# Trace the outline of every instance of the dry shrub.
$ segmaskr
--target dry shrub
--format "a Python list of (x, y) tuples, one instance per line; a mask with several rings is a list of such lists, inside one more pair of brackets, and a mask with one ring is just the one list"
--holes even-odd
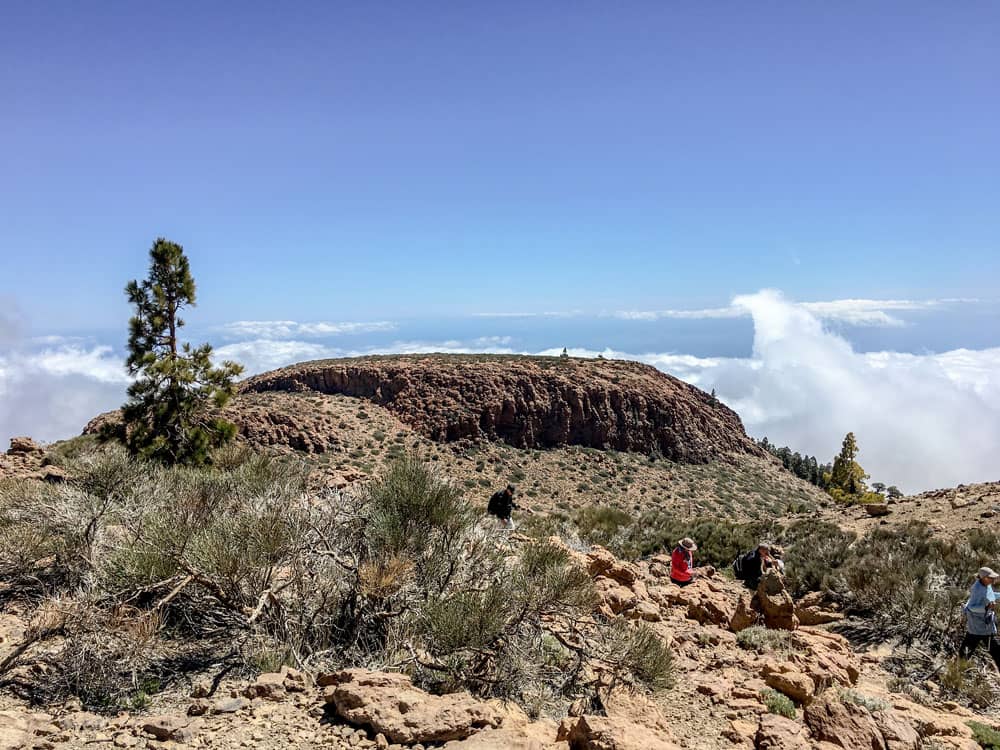
[(0, 496), (0, 538), (13, 542), (0, 548), (0, 575), (29, 577), (43, 558), (58, 572), (46, 589), (64, 594), (55, 603), (62, 645), (43, 657), (52, 668), (35, 695), (43, 700), (77, 694), (94, 709), (141, 705), (154, 686), (168, 684), (178, 673), (213, 663), (225, 669), (262, 670), (288, 663), (310, 667), (358, 665), (411, 671), (418, 683), (436, 690), (469, 689), (481, 695), (515, 699), (537, 707), (542, 700), (570, 699), (597, 689), (584, 665), (598, 658), (605, 673), (630, 684), (661, 688), (671, 673), (670, 651), (646, 626), (591, 626), (608, 632), (599, 654), (584, 641), (569, 648), (549, 635), (554, 622), (575, 623), (590, 617), (595, 595), (590, 577), (559, 547), (540, 541), (515, 550), (507, 540), (485, 531), (459, 489), (413, 458), (402, 458), (356, 496), (332, 492), (308, 493), (302, 467), (230, 448), (210, 467), (188, 468), (141, 464), (113, 449), (74, 457), (74, 482), (62, 487), (39, 486)]

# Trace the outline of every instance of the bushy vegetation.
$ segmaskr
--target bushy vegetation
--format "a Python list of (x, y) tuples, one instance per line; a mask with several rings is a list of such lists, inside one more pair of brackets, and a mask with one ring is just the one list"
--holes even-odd
[(1000, 750), (1000, 732), (985, 724), (975, 721), (970, 721), (966, 723), (972, 731), (974, 740), (985, 750)]
[(787, 696), (780, 692), (770, 689), (762, 691), (765, 705), (769, 713), (780, 715), (793, 720), (796, 716), (796, 710), (794, 702)]
[[(43, 702), (77, 694), (91, 707), (110, 710), (141, 705), (151, 693), (192, 669), (255, 670), (289, 664), (318, 668), (354, 665), (410, 672), (418, 683), (432, 690), (470, 689), (480, 695), (519, 700), (527, 706), (588, 696), (611, 681), (658, 690), (671, 683), (673, 669), (670, 651), (648, 627), (623, 621), (605, 622), (591, 617), (595, 594), (588, 573), (570, 561), (567, 550), (538, 539), (517, 549), (482, 525), (456, 485), (437, 476), (425, 464), (405, 456), (356, 495), (308, 492), (304, 468), (232, 446), (214, 455), (212, 466), (186, 467), (141, 462), (115, 446), (67, 460), (74, 480), (61, 485), (27, 482), (0, 484), (0, 578), (4, 594), (36, 601), (38, 614), (22, 647), (0, 667), (0, 674), (28, 658), (47, 663), (40, 678), (21, 687)], [(39, 647), (55, 634), (64, 637), (57, 649)]]
[(615, 552), (624, 557), (639, 557), (672, 550), (680, 538), (689, 537), (697, 540), (699, 548), (696, 559), (699, 564), (707, 564), (726, 569), (740, 553), (755, 547), (762, 538), (768, 537), (778, 529), (774, 522), (738, 522), (708, 518), (683, 519), (672, 513), (661, 511), (651, 511), (641, 515), (637, 520), (621, 533), (612, 546)]
[(766, 628), (762, 625), (753, 625), (738, 632), (736, 639), (738, 645), (742, 648), (761, 654), (770, 653), (786, 653), (792, 650), (792, 636), (790, 631)]
[(860, 706), (872, 713), (888, 711), (891, 706), (887, 701), (876, 697), (866, 695), (855, 690), (850, 689), (840, 688), (837, 692), (837, 696), (842, 702), (855, 704)]

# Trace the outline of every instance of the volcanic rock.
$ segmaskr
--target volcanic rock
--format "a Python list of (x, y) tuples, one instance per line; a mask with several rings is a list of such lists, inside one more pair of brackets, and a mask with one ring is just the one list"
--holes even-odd
[(521, 449), (571, 445), (659, 454), (676, 461), (702, 463), (736, 453), (764, 456), (764, 451), (747, 436), (737, 414), (701, 390), (652, 367), (635, 362), (527, 357), (415, 355), (306, 362), (253, 377), (242, 383), (242, 392), (310, 391), (364, 398), (384, 407), (414, 429), (435, 441), (451, 441), (465, 438), (499, 440)]

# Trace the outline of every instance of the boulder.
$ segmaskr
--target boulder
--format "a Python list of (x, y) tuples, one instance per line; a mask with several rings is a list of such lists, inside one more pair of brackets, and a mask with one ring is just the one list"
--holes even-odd
[(879, 503), (868, 503), (863, 506), (866, 512), (869, 516), (876, 517), (884, 516), (890, 514), (890, 509), (887, 503), (883, 502)]
[(771, 661), (766, 663), (762, 669), (762, 674), (768, 686), (786, 695), (800, 705), (805, 705), (812, 701), (815, 691), (815, 686), (811, 677), (796, 669), (793, 665), (786, 663), (779, 663)]
[(919, 734), (913, 726), (906, 720), (902, 714), (892, 709), (875, 712), (873, 717), (886, 743), (887, 750), (920, 750), (922, 745)]
[(729, 623), (730, 629), (734, 632), (738, 632), (756, 624), (759, 618), (759, 614), (752, 608), (750, 596), (743, 594), (740, 598), (736, 609)]
[(794, 630), (800, 625), (795, 613), (795, 604), (790, 594), (786, 589), (783, 577), (776, 570), (768, 570), (760, 581), (755, 598), (767, 627), (786, 630)]
[(823, 700), (814, 701), (805, 708), (804, 717), (814, 739), (824, 741), (847, 750), (887, 750), (887, 745), (873, 716), (864, 708), (854, 703), (841, 701), (835, 698), (827, 698)]
[(594, 545), (587, 555), (587, 565), (588, 571), (593, 577), (601, 576), (612, 579), (625, 586), (630, 586), (640, 578), (639, 570), (634, 564), (620, 560), (610, 551), (598, 545)]
[(804, 726), (790, 719), (779, 715), (767, 713), (762, 716), (754, 739), (754, 750), (811, 750), (811, 746), (808, 740), (808, 734)]
[(599, 599), (599, 608), (614, 615), (620, 614), (634, 607), (638, 602), (638, 596), (628, 587), (611, 578), (600, 577), (595, 580), (595, 586)]
[(194, 738), (194, 733), (190, 728), (191, 720), (176, 716), (168, 715), (160, 715), (146, 718), (143, 722), (141, 727), (143, 732), (161, 741), (173, 740), (179, 742), (187, 742)]
[(586, 715), (577, 718), (565, 719), (559, 729), (557, 740), (567, 742), (571, 750), (681, 750), (665, 732), (658, 731), (648, 726), (641, 725), (621, 717), (606, 717)]
[(7, 452), (12, 455), (17, 454), (39, 454), (44, 453), (44, 448), (38, 443), (30, 437), (21, 436), (10, 438), (10, 446)]
[(569, 745), (564, 742), (556, 743), (554, 730), (547, 740), (536, 736), (527, 729), (518, 728), (514, 729), (500, 728), (483, 730), (472, 735), (465, 739), (448, 742), (443, 746), (444, 750), (569, 750)]
[(822, 592), (811, 592), (795, 603), (795, 614), (799, 621), (800, 625), (818, 625), (843, 620), (844, 614), (824, 609), (824, 596)]
[(629, 619), (635, 619), (650, 622), (659, 622), (662, 618), (659, 607), (654, 603), (650, 601), (639, 601), (634, 607), (625, 614)]
[(327, 704), (332, 704), (337, 714), (351, 724), (368, 728), (373, 732), (383, 734), (390, 742), (402, 744), (437, 743), (463, 739), (480, 729), (498, 727), (503, 719), (495, 707), (473, 698), (465, 692), (436, 697), (414, 687), (408, 676), (394, 673), (374, 672), (362, 669), (348, 669), (323, 678), (328, 687), (323, 697)]

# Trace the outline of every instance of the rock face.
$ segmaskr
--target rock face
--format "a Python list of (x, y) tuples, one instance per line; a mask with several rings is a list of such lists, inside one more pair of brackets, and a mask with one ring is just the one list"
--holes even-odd
[(799, 625), (799, 620), (795, 613), (795, 603), (786, 588), (782, 577), (776, 570), (769, 570), (762, 578), (758, 586), (755, 598), (767, 627), (786, 630), (795, 630)]
[(660, 454), (674, 460), (697, 463), (734, 453), (765, 455), (747, 435), (737, 414), (704, 392), (654, 368), (634, 362), (533, 357), (419, 355), (307, 362), (253, 377), (243, 383), (241, 392), (310, 391), (364, 398), (391, 410), (399, 419), (427, 437), (441, 442), (466, 438), (500, 440), (520, 449), (572, 445)]
[(408, 677), (401, 674), (373, 672), (362, 669), (350, 669), (320, 678), (319, 683), (329, 687), (325, 695), (326, 702), (333, 705), (338, 715), (353, 724), (367, 727), (394, 742), (405, 744), (448, 741), (464, 739), (479, 729), (498, 727), (502, 718), (493, 706), (474, 699), (465, 693), (442, 696), (433, 696), (415, 688)]
[(872, 715), (863, 708), (852, 703), (840, 701), (834, 698), (811, 703), (805, 712), (805, 722), (810, 729), (814, 739), (821, 740), (846, 750), (886, 750), (886, 744), (881, 732)]

